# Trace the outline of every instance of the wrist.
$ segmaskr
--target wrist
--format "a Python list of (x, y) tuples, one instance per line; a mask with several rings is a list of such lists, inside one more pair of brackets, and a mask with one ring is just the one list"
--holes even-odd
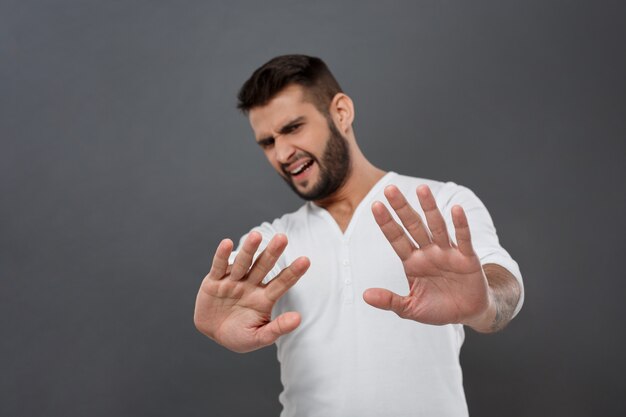
[(481, 333), (488, 333), (493, 332), (493, 324), (497, 315), (497, 305), (490, 288), (489, 287), (487, 298), (488, 299), (487, 304), (482, 311), (462, 322), (463, 325), (470, 327), (474, 330)]

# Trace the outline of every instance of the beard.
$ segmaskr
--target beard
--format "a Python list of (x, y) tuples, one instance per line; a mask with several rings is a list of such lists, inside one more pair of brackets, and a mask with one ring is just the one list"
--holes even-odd
[(348, 144), (347, 140), (336, 127), (333, 122), (329, 120), (328, 124), (330, 132), (324, 151), (320, 160), (308, 152), (302, 152), (299, 156), (305, 156), (312, 159), (318, 166), (319, 170), (319, 177), (316, 183), (311, 190), (304, 192), (298, 189), (294, 183), (288, 171), (283, 167), (284, 176), (280, 175), (294, 192), (300, 197), (308, 201), (313, 201), (325, 199), (335, 193), (346, 181), (351, 168), (351, 161)]

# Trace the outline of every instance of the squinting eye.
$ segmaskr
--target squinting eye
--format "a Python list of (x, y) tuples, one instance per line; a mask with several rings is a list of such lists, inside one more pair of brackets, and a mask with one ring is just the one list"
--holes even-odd
[(302, 125), (303, 124), (298, 124), (288, 127), (286, 134), (287, 133), (292, 133), (299, 129)]
[(265, 139), (267, 140), (260, 141), (258, 142), (259, 146), (263, 149), (267, 149), (273, 146), (275, 141), (274, 139)]

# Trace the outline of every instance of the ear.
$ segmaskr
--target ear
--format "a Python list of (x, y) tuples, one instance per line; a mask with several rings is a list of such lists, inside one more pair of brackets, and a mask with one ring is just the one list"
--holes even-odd
[(337, 93), (332, 100), (330, 107), (331, 116), (342, 133), (346, 134), (350, 131), (355, 115), (353, 102), (350, 97), (343, 93)]

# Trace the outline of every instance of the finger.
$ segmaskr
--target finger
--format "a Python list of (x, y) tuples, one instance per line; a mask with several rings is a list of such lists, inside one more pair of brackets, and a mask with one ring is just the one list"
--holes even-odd
[(372, 211), (375, 219), (387, 240), (389, 241), (392, 247), (401, 260), (404, 261), (408, 258), (415, 249), (415, 247), (403, 229), (392, 217), (385, 205), (378, 201), (375, 201), (372, 205)]
[(275, 342), (279, 337), (292, 331), (297, 328), (301, 321), (300, 313), (294, 312), (287, 312), (280, 315), (259, 330), (258, 336), (259, 340), (262, 345), (269, 345)]
[(429, 234), (420, 215), (413, 209), (404, 196), (397, 187), (392, 185), (386, 188), (384, 192), (385, 195), (390, 204), (397, 214), (405, 228), (417, 243), (421, 247), (428, 245), (431, 242)]
[(282, 234), (277, 234), (272, 239), (264, 250), (255, 261), (248, 274), (248, 280), (253, 283), (257, 284), (262, 281), (271, 270), (287, 246), (287, 237)]
[(466, 215), (462, 207), (456, 204), (452, 209), (452, 217), (455, 228), (455, 234), (458, 248), (463, 255), (470, 256), (475, 255), (471, 240), (471, 236), (469, 226)]
[(255, 254), (262, 240), (260, 233), (256, 232), (251, 232), (247, 237), (244, 242), (241, 249), (235, 258), (229, 278), (232, 280), (241, 280), (248, 272)]
[(427, 223), (433, 238), (432, 237), (434, 243), (442, 247), (450, 247), (450, 239), (448, 233), (446, 224), (444, 219), (436, 204), (435, 199), (430, 189), (427, 185), (422, 185), (417, 188), (417, 195), (426, 217)]
[(225, 239), (220, 242), (217, 248), (213, 259), (211, 268), (208, 275), (207, 275), (209, 279), (215, 280), (219, 280), (225, 276), (229, 265), (228, 259), (232, 251), (233, 247), (233, 242), (229, 239)]
[(363, 294), (364, 301), (374, 307), (385, 310), (390, 310), (402, 317), (405, 307), (404, 297), (386, 289), (378, 288), (369, 288)]
[(290, 288), (302, 277), (311, 264), (307, 257), (300, 257), (295, 260), (265, 287), (265, 293), (267, 298), (273, 303), (274, 303)]

